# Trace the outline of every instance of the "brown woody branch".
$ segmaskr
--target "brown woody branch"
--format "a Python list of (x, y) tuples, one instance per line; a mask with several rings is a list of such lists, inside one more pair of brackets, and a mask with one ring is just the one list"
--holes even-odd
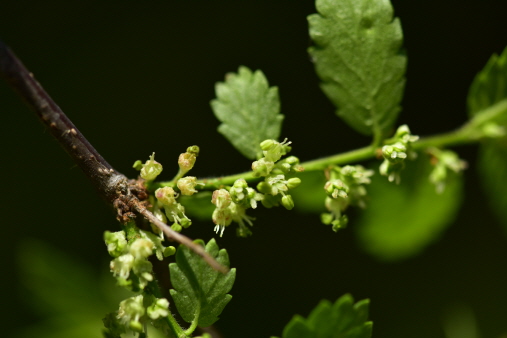
[[(39, 117), (42, 122), (89, 179), (103, 198), (113, 207), (118, 208), (117, 201), (123, 201), (122, 206), (127, 205), (153, 223), (163, 231), (168, 238), (188, 247), (201, 256), (215, 269), (222, 272), (227, 272), (227, 268), (221, 265), (217, 261), (204, 251), (203, 247), (195, 243), (187, 237), (176, 232), (164, 223), (159, 221), (131, 191), (127, 177), (114, 169), (94, 148), (36, 80), (12, 51), (0, 39), (0, 74), (9, 84), (24, 100)], [(125, 214), (128, 210), (121, 210)]]

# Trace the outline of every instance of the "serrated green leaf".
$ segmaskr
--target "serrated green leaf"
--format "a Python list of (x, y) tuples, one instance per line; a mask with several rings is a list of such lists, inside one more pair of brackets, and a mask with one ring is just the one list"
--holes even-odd
[[(505, 187), (507, 183), (507, 140), (505, 137), (500, 139), (493, 139), (481, 145), (479, 153), (479, 168), (481, 172), (481, 178), (492, 206), (498, 216), (507, 229), (507, 198), (505, 192)], [(494, 54), (488, 61), (485, 67), (476, 76), (469, 90), (467, 100), (469, 113), (471, 117), (476, 117), (486, 110), (487, 108), (507, 99), (507, 49), (506, 47), (500, 56)], [(500, 116), (494, 121), (507, 128), (507, 116)]]
[(407, 166), (403, 171), (400, 185), (394, 185), (377, 173), (368, 188), (369, 201), (367, 207), (361, 214), (356, 227), (360, 241), (365, 250), (382, 260), (391, 261), (407, 258), (418, 253), (431, 243), (437, 240), (444, 230), (452, 221), (459, 208), (462, 198), (462, 177), (453, 173), (449, 173), (449, 179), (445, 186), (445, 190), (441, 194), (437, 193), (434, 185), (429, 182), (428, 177), (432, 168), (428, 155), (420, 154), (418, 159), (414, 162), (408, 161)]
[[(223, 274), (213, 269), (198, 255), (191, 250), (184, 246), (180, 246), (176, 254), (176, 263), (169, 264), (171, 278), (171, 282), (174, 288), (170, 290), (171, 295), (180, 314), (185, 321), (190, 323), (196, 320), (198, 325), (202, 327), (206, 327), (211, 325), (218, 320), (221, 313), (226, 305), (232, 297), (228, 292), (230, 291), (234, 282), (236, 273), (235, 269), (231, 269), (227, 274)], [(216, 259), (222, 265), (229, 267), (229, 260), (228, 255), (225, 249), (219, 250), (215, 240), (211, 239), (205, 247), (206, 252)], [(196, 240), (200, 245), (204, 245), (204, 241)]]
[(469, 113), (472, 117), (479, 112), (507, 98), (507, 47), (500, 56), (494, 54), (488, 61), (486, 65), (476, 76), (470, 87), (467, 99)]
[(316, 45), (308, 50), (315, 64), (316, 72), (322, 81), (321, 88), (327, 96), (338, 109), (337, 114), (356, 130), (367, 135), (373, 134), (377, 137), (383, 137), (392, 127), (401, 108), (399, 105), (402, 98), (405, 82), (406, 57), (401, 53), (403, 36), (400, 21), (393, 17), (393, 10), (389, 0), (316, 0), (316, 6), (319, 13), (308, 16), (310, 35)]
[(369, 302), (367, 299), (354, 304), (354, 299), (348, 294), (341, 297), (333, 304), (325, 300), (320, 302), (307, 319), (297, 315), (287, 324), (283, 331), (282, 337), (285, 338), (351, 338), (367, 338), (371, 337), (372, 323), (367, 321)]
[(261, 150), (259, 144), (266, 139), (278, 139), (281, 131), (281, 126), (284, 116), (280, 114), (280, 103), (277, 87), (270, 87), (266, 78), (260, 70), (253, 72), (246, 67), (241, 66), (237, 74), (233, 73), (227, 74), (225, 83), (221, 82), (216, 84), (215, 89), (217, 99), (211, 101), (211, 106), (215, 115), (222, 123), (218, 128), (219, 132), (223, 134), (236, 149), (249, 159), (255, 159)]

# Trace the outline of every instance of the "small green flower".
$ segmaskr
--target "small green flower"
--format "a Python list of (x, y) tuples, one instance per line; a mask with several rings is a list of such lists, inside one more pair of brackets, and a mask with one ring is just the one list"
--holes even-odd
[(130, 254), (125, 254), (118, 257), (111, 261), (110, 265), (110, 269), (114, 276), (117, 276), (124, 279), (127, 279), (134, 264), (134, 256)]
[(228, 207), (230, 205), (231, 201), (231, 197), (229, 192), (225, 189), (218, 189), (220, 190), (215, 190), (213, 193), (211, 202), (219, 209), (223, 209)]
[(264, 177), (270, 174), (271, 170), (272, 171), (275, 166), (274, 162), (270, 161), (268, 161), (264, 158), (262, 158), (252, 163), (252, 170), (255, 177)]
[(292, 143), (286, 139), (281, 143), (274, 140), (271, 139), (263, 141), (260, 145), (262, 150), (266, 161), (276, 162), (283, 156), (290, 152), (291, 148), (289, 145)]
[(112, 232), (106, 231), (104, 234), (104, 239), (107, 246), (107, 250), (112, 257), (117, 257), (124, 253), (127, 246), (127, 242), (124, 231)]
[(196, 156), (195, 153), (191, 153), (188, 152), (180, 154), (180, 155), (178, 159), (178, 164), (182, 172), (185, 173), (192, 169), (194, 165), (196, 160)]
[(154, 302), (146, 309), (148, 317), (149, 317), (154, 320), (167, 317), (169, 314), (169, 309), (168, 311), (169, 304), (168, 300), (164, 298), (159, 298)]
[(196, 177), (188, 176), (182, 178), (177, 181), (177, 186), (180, 190), (181, 194), (186, 196), (190, 196), (197, 192), (198, 191), (194, 188), (198, 185)]
[(123, 324), (127, 326), (131, 329), (138, 332), (142, 332), (142, 325), (140, 321), (141, 317), (145, 314), (145, 309), (143, 305), (143, 295), (139, 295), (137, 296), (128, 298), (119, 303), (120, 304), (118, 312), (117, 317)]
[(150, 159), (145, 163), (141, 169), (140, 176), (144, 179), (148, 181), (151, 181), (155, 179), (162, 171), (163, 170), (162, 165), (154, 160), (155, 156), (154, 152), (150, 157)]

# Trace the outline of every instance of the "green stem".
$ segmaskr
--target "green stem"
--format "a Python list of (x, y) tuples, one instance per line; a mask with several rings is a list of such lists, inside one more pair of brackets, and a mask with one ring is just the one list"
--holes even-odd
[(186, 330), (183, 332), (188, 336), (190, 336), (195, 330), (197, 328), (199, 316), (200, 316), (200, 306), (198, 306), (190, 327)]
[(170, 328), (177, 338), (178, 337), (185, 337), (186, 334), (176, 321), (172, 314), (169, 314), (167, 317), (167, 321)]
[[(475, 114), (471, 120), (460, 128), (454, 131), (437, 135), (422, 138), (412, 144), (412, 150), (422, 150), (431, 147), (449, 147), (459, 145), (474, 143), (487, 136), (482, 132), (482, 128), (486, 123), (493, 122), (500, 117), (507, 113), (507, 98)], [(335, 165), (341, 165), (355, 163), (377, 157), (378, 149), (375, 143), (369, 146), (343, 153), (301, 163), (306, 171), (313, 171), (324, 170), (330, 166)], [(217, 189), (223, 186), (230, 186), (238, 179), (242, 178), (249, 182), (255, 182), (260, 179), (253, 176), (253, 171), (223, 177), (202, 179), (197, 182), (204, 183), (200, 190), (210, 190)], [(154, 183), (150, 186), (150, 190), (165, 186), (174, 186), (174, 181), (166, 182)]]

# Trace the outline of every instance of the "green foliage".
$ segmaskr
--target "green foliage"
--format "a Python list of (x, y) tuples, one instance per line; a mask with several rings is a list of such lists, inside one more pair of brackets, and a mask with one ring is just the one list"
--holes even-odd
[(398, 18), (393, 19), (393, 8), (388, 0), (346, 0), (342, 1), (316, 0), (316, 6), (319, 14), (310, 15), (308, 19), (310, 26), (310, 35), (316, 45), (308, 49), (315, 63), (316, 71), (322, 81), (321, 88), (338, 109), (337, 114), (358, 131), (368, 135), (373, 134), (377, 137), (382, 137), (391, 129), (400, 110), (399, 104), (402, 98), (405, 83), (404, 76), (407, 58), (400, 53), (402, 42), (402, 30)]
[[(495, 211), (500, 218), (507, 229), (507, 198), (505, 192), (505, 187), (507, 183), (507, 139), (505, 137), (495, 140), (490, 140), (481, 145), (479, 162), (483, 184), (492, 205)], [(484, 115), (484, 110), (490, 107), (507, 99), (507, 47), (500, 56), (495, 54), (489, 60), (483, 69), (476, 76), (470, 88), (467, 100), (469, 112), (471, 116), (480, 115), (480, 111)], [(507, 120), (506, 112), (498, 117), (495, 122), (500, 123), (505, 128)]]
[(184, 207), (186, 213), (195, 218), (201, 220), (206, 221), (210, 219), (212, 215), (215, 208), (210, 202), (212, 198), (212, 193), (208, 191), (204, 191), (193, 195), (194, 196), (180, 196), (179, 201)]
[(462, 193), (462, 177), (450, 172), (443, 192), (438, 194), (434, 185), (430, 183), (428, 178), (432, 169), (427, 155), (421, 154), (415, 162), (408, 161), (402, 176), (401, 184), (395, 187), (391, 184), (377, 175), (372, 178), (372, 183), (368, 189), (369, 202), (367, 207), (361, 214), (358, 224), (358, 234), (363, 247), (369, 252), (382, 260), (392, 261), (407, 258), (418, 253), (429, 244), (437, 239), (445, 228), (453, 219), (460, 205)]
[(490, 58), (485, 66), (476, 76), (470, 87), (467, 99), (469, 113), (472, 117), (479, 112), (507, 98), (507, 47), (500, 56), (495, 54)]
[(211, 101), (211, 106), (215, 115), (222, 123), (217, 130), (223, 134), (236, 149), (249, 159), (255, 159), (260, 151), (259, 144), (266, 139), (278, 139), (281, 130), (281, 126), (284, 116), (280, 114), (280, 105), (277, 87), (270, 87), (266, 78), (260, 70), (253, 72), (246, 67), (240, 67), (237, 74), (233, 73), (227, 74), (225, 83), (218, 82), (215, 88), (217, 99)]
[(507, 182), (507, 140), (504, 138), (501, 143), (499, 142), (494, 142), (497, 144), (485, 144), (480, 150), (479, 155), (479, 167), (483, 184), (492, 207), (504, 226), (506, 233), (507, 231), (507, 196), (506, 192)]
[(91, 269), (77, 260), (72, 258), (66, 252), (61, 252), (45, 243), (35, 240), (28, 240), (22, 243), (18, 256), (19, 260), (20, 275), (23, 283), (27, 304), (43, 316), (42, 320), (36, 324), (27, 325), (15, 337), (63, 338), (72, 337), (80, 338), (101, 337), (102, 319), (105, 313), (115, 308), (120, 300), (130, 294), (114, 285), (114, 281), (108, 275), (98, 281)]
[[(171, 281), (174, 288), (170, 290), (171, 295), (182, 318), (188, 323), (195, 322), (202, 327), (206, 327), (211, 325), (220, 318), (218, 317), (232, 297), (228, 292), (230, 291), (234, 282), (236, 273), (235, 269), (231, 269), (227, 274), (223, 274), (217, 271), (212, 268), (196, 254), (185, 246), (180, 246), (176, 254), (176, 263), (171, 263), (169, 266), (171, 277)], [(219, 250), (215, 240), (211, 239), (205, 247), (205, 250), (220, 263), (229, 268), (229, 260), (228, 255), (225, 249)], [(197, 243), (204, 245), (203, 241), (198, 240)]]
[(325, 211), (326, 209), (323, 202), (326, 197), (324, 187), (326, 180), (324, 173), (321, 171), (311, 171), (298, 174), (298, 176), (301, 180), (301, 184), (291, 193), (295, 203), (295, 209), (303, 212), (320, 213)]
[(283, 331), (282, 338), (371, 338), (372, 322), (367, 321), (369, 308), (369, 300), (363, 300), (354, 304), (354, 300), (352, 296), (348, 294), (341, 297), (333, 304), (326, 300), (321, 301), (313, 310), (310, 314), (307, 319), (297, 315), (287, 324)]

